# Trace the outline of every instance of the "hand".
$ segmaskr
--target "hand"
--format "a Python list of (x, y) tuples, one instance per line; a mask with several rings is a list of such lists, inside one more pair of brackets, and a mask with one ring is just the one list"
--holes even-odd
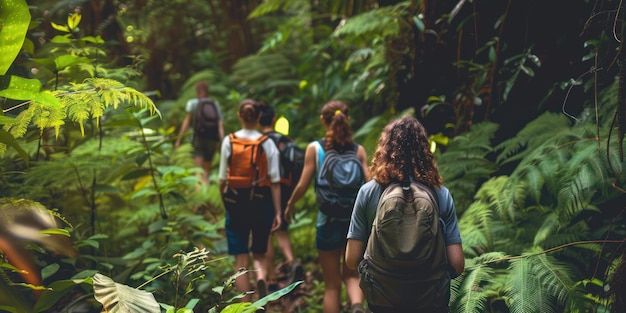
[(272, 227), (270, 231), (271, 232), (273, 232), (279, 229), (282, 222), (280, 214), (276, 214), (274, 219), (273, 222)]
[(292, 222), (295, 221), (295, 209), (293, 205), (290, 205), (288, 204), (285, 211), (284, 216), (285, 220)]

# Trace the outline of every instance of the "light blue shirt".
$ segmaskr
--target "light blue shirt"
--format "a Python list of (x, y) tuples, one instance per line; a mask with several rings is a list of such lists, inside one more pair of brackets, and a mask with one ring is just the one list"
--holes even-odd
[[(355, 239), (367, 243), (369, 238), (376, 212), (379, 200), (384, 190), (384, 186), (374, 180), (371, 180), (362, 186), (358, 192), (347, 236), (348, 239)], [(439, 189), (435, 189), (437, 195), (444, 240), (447, 245), (462, 243), (454, 203), (451, 195), (445, 186), (441, 186)]]

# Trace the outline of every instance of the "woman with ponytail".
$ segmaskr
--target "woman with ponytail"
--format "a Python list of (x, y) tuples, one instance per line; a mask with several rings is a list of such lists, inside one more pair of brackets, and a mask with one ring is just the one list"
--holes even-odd
[[(315, 241), (315, 246), (318, 251), (319, 262), (321, 266), (325, 285), (325, 292), (323, 302), (323, 313), (337, 313), (341, 312), (340, 301), (342, 281), (346, 284), (347, 293), (351, 303), (351, 313), (360, 313), (364, 312), (362, 304), (363, 296), (359, 286), (358, 274), (355, 269), (348, 269), (345, 265), (344, 256), (346, 237), (350, 219), (332, 218), (318, 210), (316, 226), (317, 230)], [(317, 186), (318, 182), (316, 174), (322, 161), (318, 159), (321, 155), (319, 149), (327, 150), (334, 150), (340, 153), (356, 149), (356, 155), (361, 162), (365, 179), (369, 181), (369, 172), (367, 166), (367, 157), (365, 149), (353, 141), (349, 118), (349, 109), (345, 102), (334, 100), (323, 105), (320, 120), (326, 131), (324, 139), (310, 143), (306, 148), (303, 172), (287, 204), (285, 218), (292, 219), (295, 213), (294, 204), (303, 197), (314, 177)]]
[[(454, 203), (448, 189), (444, 186), (432, 153), (426, 131), (422, 125), (416, 118), (408, 116), (390, 122), (383, 130), (374, 153), (370, 169), (372, 180), (362, 186), (358, 193), (347, 236), (346, 263), (349, 268), (356, 269), (364, 258), (365, 249), (367, 245), (380, 198), (387, 186), (391, 184), (411, 181), (420, 183), (433, 189), (438, 199), (439, 213), (448, 264), (450, 265), (451, 278), (461, 274), (464, 269), (464, 256)], [(374, 313), (395, 312), (423, 312), (415, 309), (398, 310), (397, 308), (377, 307), (370, 305), (369, 309)], [(445, 306), (444, 312), (447, 307), (448, 299), (441, 299)], [(427, 312), (441, 312), (433, 310)]]
[[(248, 269), (251, 251), (255, 271), (257, 285), (255, 289), (259, 299), (267, 295), (267, 260), (265, 256), (268, 245), (269, 234), (280, 226), (282, 219), (281, 215), (279, 152), (275, 144), (257, 130), (260, 118), (260, 109), (255, 100), (245, 99), (240, 104), (238, 114), (242, 129), (230, 134), (224, 138), (221, 148), (220, 165), (218, 174), (219, 182), (219, 188), (226, 211), (225, 227), (229, 254), (235, 256), (235, 270)], [(238, 157), (250, 155), (250, 149), (258, 149), (251, 155), (265, 155), (252, 160), (265, 163), (261, 164), (254, 163), (257, 170), (252, 173), (255, 177), (241, 177), (240, 173), (250, 174), (246, 167), (251, 167), (250, 160), (243, 161)], [(234, 280), (237, 291), (244, 293), (251, 291), (250, 279), (247, 272)], [(251, 301), (251, 296), (247, 294), (240, 300), (246, 302)]]

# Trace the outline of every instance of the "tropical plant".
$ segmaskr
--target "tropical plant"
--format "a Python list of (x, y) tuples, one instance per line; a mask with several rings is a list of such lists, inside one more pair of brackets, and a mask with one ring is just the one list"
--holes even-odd
[[(495, 159), (498, 168), (514, 166), (509, 175), (494, 176), (483, 183), (469, 206), (461, 209), (460, 226), (464, 249), (468, 262), (466, 272), (454, 281), (452, 302), (453, 312), (584, 312), (593, 310), (608, 311), (611, 306), (611, 296), (604, 291), (614, 272), (621, 255), (619, 245), (623, 245), (626, 232), (619, 220), (620, 209), (615, 208), (611, 201), (623, 196), (623, 192), (613, 186), (623, 186), (624, 178), (620, 176), (625, 163), (619, 159), (617, 138), (611, 135), (611, 123), (602, 120), (616, 107), (609, 99), (615, 94), (617, 83), (600, 93), (597, 118), (584, 114), (574, 120), (562, 114), (546, 113), (530, 123), (514, 137), (499, 144), (492, 150), (500, 152)], [(462, 168), (481, 167), (484, 171), (495, 166), (483, 155), (463, 152), (468, 145), (457, 147), (451, 143), (439, 160), (444, 176), (452, 173), (444, 169), (460, 162), (473, 164)], [(473, 174), (467, 178), (457, 175), (451, 180), (446, 178), (448, 183), (459, 188), (476, 185)], [(475, 124), (478, 133), (487, 128)], [(448, 154), (460, 157), (447, 158)]]

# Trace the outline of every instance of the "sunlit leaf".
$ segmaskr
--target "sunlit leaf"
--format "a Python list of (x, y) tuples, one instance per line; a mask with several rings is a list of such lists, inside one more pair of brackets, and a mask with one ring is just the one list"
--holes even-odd
[(75, 13), (71, 14), (68, 17), (67, 24), (68, 22), (68, 28), (73, 31), (78, 25), (80, 23), (81, 19), (81, 14)]
[(160, 313), (160, 307), (152, 294), (143, 290), (135, 289), (125, 285), (114, 282), (111, 278), (101, 274), (96, 274), (93, 278), (94, 297), (103, 305), (104, 311), (111, 313)]
[(52, 27), (57, 30), (64, 32), (70, 32), (69, 28), (68, 27), (64, 25), (60, 25), (53, 22), (50, 22)]
[(27, 3), (23, 0), (0, 0), (0, 71), (0, 75), (5, 75), (22, 48), (31, 18)]

